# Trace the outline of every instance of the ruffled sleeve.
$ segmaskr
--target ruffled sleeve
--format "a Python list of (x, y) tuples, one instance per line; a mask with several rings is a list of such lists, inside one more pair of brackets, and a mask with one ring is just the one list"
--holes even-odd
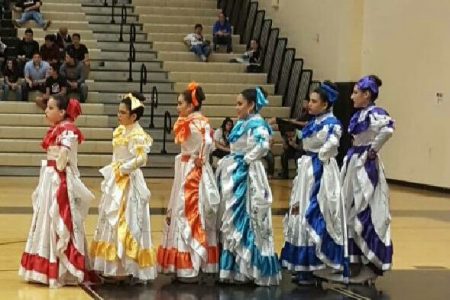
[(267, 154), (270, 149), (270, 134), (266, 127), (260, 126), (248, 131), (247, 140), (248, 150), (244, 157), (245, 162), (248, 164), (256, 160), (262, 159)]
[(371, 110), (370, 117), (370, 125), (373, 130), (377, 132), (377, 134), (374, 139), (370, 147), (377, 152), (378, 152), (392, 135), (394, 131), (394, 121), (384, 109), (377, 107)]
[(150, 153), (150, 149), (153, 142), (152, 138), (142, 130), (140, 130), (135, 133), (131, 133), (128, 144), (128, 149), (133, 156), (134, 157), (123, 163), (120, 167), (120, 172), (123, 174), (128, 174), (141, 167), (145, 166), (147, 162), (147, 154)]
[(326, 141), (320, 149), (318, 155), (319, 159), (323, 162), (327, 162), (330, 158), (335, 157), (338, 153), (339, 142), (342, 134), (342, 129), (340, 125), (334, 124), (336, 125), (330, 125), (324, 126), (323, 130), (327, 135)]

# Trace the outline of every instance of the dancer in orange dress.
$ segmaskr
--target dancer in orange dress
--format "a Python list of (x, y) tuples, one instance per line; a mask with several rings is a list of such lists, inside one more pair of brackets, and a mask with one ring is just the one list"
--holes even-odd
[(179, 117), (174, 127), (175, 137), (175, 142), (181, 145), (181, 152), (175, 159), (175, 176), (163, 232), (162, 244), (158, 251), (158, 270), (163, 273), (175, 273), (181, 282), (196, 282), (200, 272), (207, 273), (216, 273), (218, 269), (218, 255), (216, 219), (219, 202), (219, 197), (213, 172), (209, 162), (209, 156), (212, 144), (211, 129), (208, 119), (201, 114), (200, 109), (205, 97), (202, 88), (195, 83), (191, 83), (185, 91), (178, 96), (177, 108)]

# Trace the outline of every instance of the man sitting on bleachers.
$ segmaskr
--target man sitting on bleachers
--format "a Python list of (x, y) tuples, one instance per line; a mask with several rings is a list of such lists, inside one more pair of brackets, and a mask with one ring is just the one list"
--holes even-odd
[(31, 60), (33, 56), (34, 53), (39, 52), (39, 46), (38, 42), (33, 39), (33, 31), (31, 28), (27, 28), (24, 35), (23, 39), (19, 41), (17, 52), (18, 56), (17, 55), (18, 61), (18, 65), (21, 70), (22, 75), (25, 63)]
[(79, 33), (73, 33), (72, 36), (72, 44), (67, 46), (66, 51), (69, 52), (73, 53), (75, 59), (83, 64), (85, 72), (85, 76), (87, 79), (90, 69), (90, 63), (89, 52), (87, 48), (84, 44), (80, 43), (81, 37)]
[(65, 78), (59, 74), (58, 64), (52, 63), (49, 70), (49, 76), (46, 80), (45, 86), (46, 92), (41, 96), (36, 97), (35, 103), (42, 109), (45, 110), (47, 103), (49, 99), (50, 95), (67, 95), (67, 82)]
[(13, 20), (13, 24), (17, 27), (23, 26), (26, 22), (30, 20), (34, 20), (39, 26), (45, 30), (50, 26), (51, 22), (50, 20), (46, 21), (44, 20), (42, 15), (40, 12), (40, 8), (42, 4), (41, 0), (19, 0), (13, 10), (19, 11), (23, 11), (21, 18), (16, 20)]
[(48, 76), (49, 65), (46, 61), (42, 61), (40, 54), (38, 52), (33, 54), (32, 60), (26, 63), (25, 66), (24, 73), (25, 77), (25, 81), (22, 87), (22, 93), (23, 101), (28, 101), (28, 97), (29, 91), (36, 90), (41, 91), (39, 92), (45, 93), (45, 83)]
[(223, 12), (220, 12), (218, 17), (218, 21), (216, 21), (213, 27), (213, 35), (214, 51), (217, 51), (217, 46), (220, 45), (226, 45), (227, 49), (227, 53), (231, 53), (233, 51), (232, 48), (232, 31), (230, 23), (227, 21)]
[(194, 33), (190, 33), (184, 37), (184, 41), (187, 46), (190, 47), (190, 51), (194, 52), (203, 62), (207, 62), (211, 51), (210, 47), (209, 42), (205, 40), (202, 34), (203, 26), (200, 24), (196, 24), (194, 28)]
[(59, 48), (61, 53), (63, 53), (67, 47), (71, 45), (72, 43), (72, 39), (70, 35), (69, 33), (68, 35), (68, 28), (66, 27), (60, 27), (57, 33), (56, 34), (56, 40), (55, 42)]
[(47, 34), (45, 37), (45, 42), (40, 48), (40, 52), (42, 60), (46, 61), (50, 64), (53, 63), (60, 64), (61, 62), (61, 54), (59, 50), (59, 48), (55, 43), (56, 38), (54, 34)]
[(74, 92), (79, 93), (79, 98), (80, 102), (84, 103), (86, 101), (88, 92), (88, 88), (85, 82), (85, 74), (83, 64), (84, 63), (76, 61), (75, 57), (73, 52), (67, 51), (64, 64), (60, 68), (60, 74), (66, 78), (67, 86), (67, 93)]

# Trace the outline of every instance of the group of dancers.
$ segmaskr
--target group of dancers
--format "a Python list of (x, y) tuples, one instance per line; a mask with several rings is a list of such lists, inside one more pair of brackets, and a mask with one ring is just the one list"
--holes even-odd
[(351, 97), (357, 111), (352, 117), (348, 131), (353, 137), (353, 145), (348, 152), (341, 171), (335, 160), (342, 130), (341, 124), (332, 113), (332, 108), (338, 97), (336, 86), (326, 81), (311, 93), (308, 108), (312, 118), (298, 134), (306, 154), (300, 158), (284, 223), (285, 244), (278, 259), (275, 249), (271, 214), (272, 194), (262, 160), (269, 150), (272, 130), (259, 113), (269, 103), (265, 91), (258, 87), (242, 91), (236, 98), (237, 122), (229, 136), (231, 153), (219, 161), (215, 173), (209, 163), (209, 154), (213, 149), (212, 129), (208, 120), (200, 111), (206, 95), (198, 84), (192, 83), (177, 97), (178, 118), (174, 126), (175, 143), (181, 145), (181, 153), (175, 157), (175, 176), (164, 222), (161, 245), (156, 250), (151, 239), (149, 204), (151, 195), (140, 168), (146, 165), (153, 140), (138, 123), (144, 112), (143, 95), (134, 92), (124, 95), (118, 109), (119, 126), (113, 132), (113, 162), (100, 170), (103, 177), (97, 227), (90, 247), (86, 242), (84, 224), (93, 195), (81, 181), (77, 165), (77, 146), (85, 140), (82, 133), (73, 123), (81, 111), (79, 102), (52, 95), (44, 112), (51, 125), (41, 145), (47, 151), (47, 159), (43, 161), (38, 185), (32, 196), (33, 219), (18, 273), (27, 281), (38, 282), (54, 287), (85, 282), (116, 282), (143, 283), (155, 279), (159, 273), (170, 274), (183, 282), (196, 282), (206, 276), (230, 283), (253, 283), (263, 286), (278, 285), (282, 277), (280, 268), (284, 267), (293, 272), (293, 280), (300, 284), (312, 284), (317, 276), (327, 276), (343, 282), (368, 270), (377, 276), (391, 268), (392, 254), (388, 189), (378, 152), (393, 133), (394, 123), (385, 110), (375, 105), (382, 80), (373, 75), (362, 78), (355, 86)]

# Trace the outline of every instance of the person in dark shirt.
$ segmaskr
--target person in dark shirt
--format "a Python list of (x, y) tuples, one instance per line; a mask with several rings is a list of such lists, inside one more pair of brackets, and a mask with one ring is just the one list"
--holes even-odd
[(42, 60), (47, 61), (49, 64), (54, 63), (60, 64), (61, 55), (59, 49), (59, 48), (55, 43), (56, 38), (54, 34), (47, 34), (45, 37), (45, 44), (42, 45), (40, 49), (40, 53), (42, 58)]
[(217, 49), (217, 45), (226, 45), (227, 47), (227, 53), (233, 52), (232, 51), (232, 37), (231, 26), (229, 22), (227, 21), (223, 12), (220, 12), (218, 18), (220, 18), (216, 22), (213, 27), (213, 35), (214, 51), (218, 50)]
[(45, 110), (47, 103), (49, 99), (50, 95), (58, 95), (65, 96), (67, 93), (67, 81), (64, 77), (59, 74), (58, 70), (58, 65), (55, 63), (51, 63), (49, 70), (49, 76), (46, 80), (45, 85), (46, 93), (41, 96), (36, 97), (35, 102), (41, 109)]
[(23, 74), (25, 63), (32, 59), (34, 53), (39, 52), (39, 46), (38, 42), (33, 39), (33, 31), (31, 28), (27, 28), (24, 35), (23, 40), (19, 41), (18, 48), (18, 54), (17, 59), (18, 66), (20, 73), (21, 77)]
[(4, 79), (3, 90), (3, 94), (1, 98), (2, 101), (8, 100), (9, 91), (14, 91), (16, 94), (16, 100), (18, 101), (22, 100), (22, 90), (21, 85), (19, 81), (20, 74), (17, 62), (14, 58), (8, 58), (5, 65), (5, 69), (3, 71)]
[(80, 102), (84, 103), (87, 97), (88, 91), (88, 87), (85, 82), (85, 74), (84, 70), (83, 63), (75, 60), (74, 55), (71, 51), (67, 51), (65, 58), (65, 62), (60, 68), (60, 74), (66, 78), (68, 94), (70, 92), (75, 92), (79, 94), (79, 98)]
[(16, 20), (13, 20), (13, 24), (17, 27), (23, 26), (26, 22), (30, 20), (34, 20), (39, 26), (45, 30), (50, 26), (51, 22), (50, 20), (46, 21), (44, 20), (42, 15), (40, 12), (40, 8), (42, 4), (41, 0), (21, 0), (17, 2), (13, 10), (19, 11), (23, 11), (21, 18)]
[(84, 44), (80, 43), (81, 38), (79, 33), (76, 33), (72, 34), (72, 45), (67, 46), (67, 52), (72, 52), (76, 60), (82, 63), (84, 67), (85, 76), (87, 79), (90, 69), (90, 64), (89, 53), (87, 48)]
[(290, 159), (294, 159), (296, 162), (303, 154), (303, 148), (300, 140), (297, 136), (296, 128), (292, 125), (284, 127), (284, 134), (282, 131), (283, 145), (283, 152), (281, 156), (282, 171), (280, 175), (283, 179), (289, 179), (289, 172), (288, 163)]
[(68, 28), (66, 27), (60, 27), (58, 32), (56, 34), (56, 43), (59, 48), (61, 53), (63, 53), (67, 47), (71, 45), (72, 43), (72, 39), (70, 35), (68, 33)]

